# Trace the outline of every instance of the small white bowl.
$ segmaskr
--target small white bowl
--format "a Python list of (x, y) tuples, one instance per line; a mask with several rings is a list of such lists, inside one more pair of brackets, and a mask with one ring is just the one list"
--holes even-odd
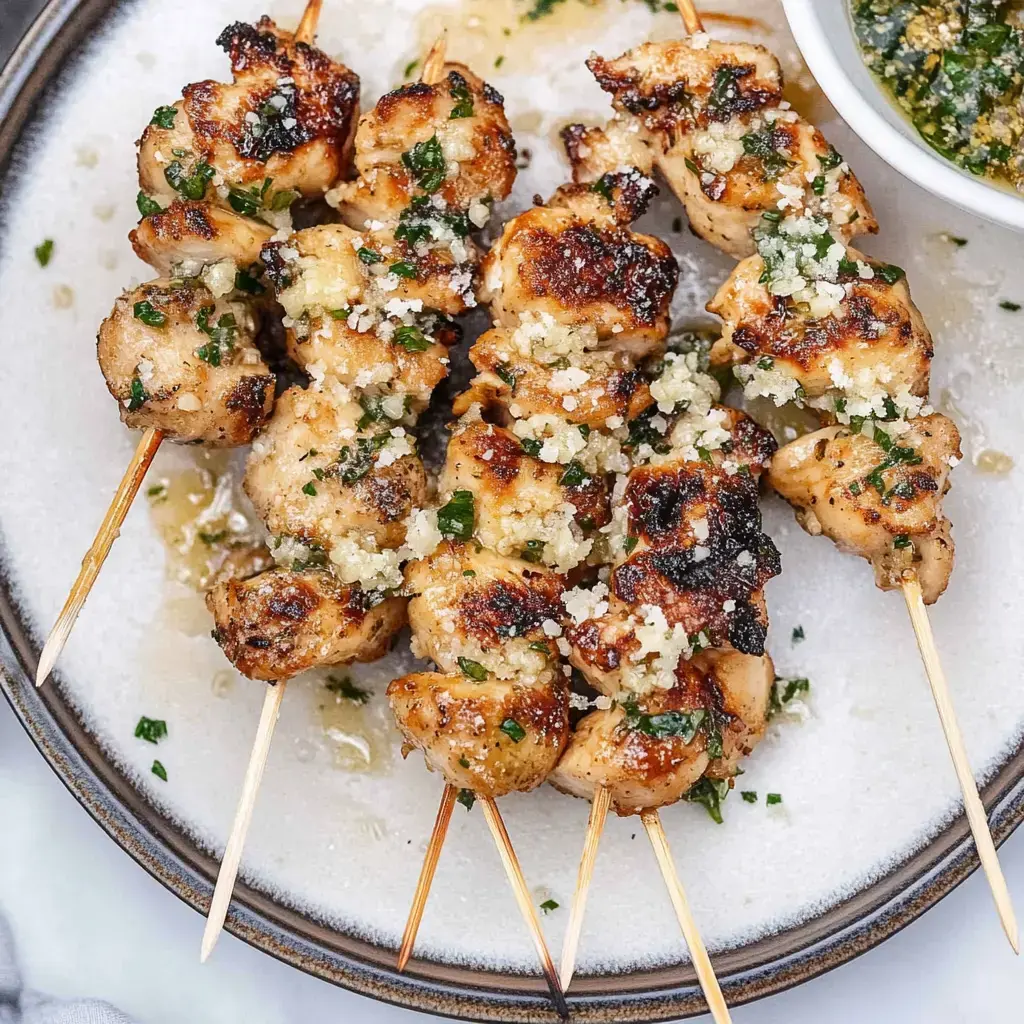
[(782, 0), (792, 33), (813, 76), (843, 120), (890, 166), (932, 193), (969, 212), (993, 222), (1024, 231), (1024, 199), (956, 167), (929, 146), (893, 104), (865, 66), (856, 40), (847, 0)]

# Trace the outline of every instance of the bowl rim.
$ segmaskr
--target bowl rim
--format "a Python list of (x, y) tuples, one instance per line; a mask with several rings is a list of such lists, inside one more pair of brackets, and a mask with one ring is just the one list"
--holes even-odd
[[(59, 677), (41, 690), (32, 685), (40, 644), (17, 608), (4, 538), (0, 530), (0, 686), (14, 713), (57, 776), (107, 834), (153, 877), (199, 913), (207, 912), (219, 863), (121, 774), (62, 696)], [(239, 881), (229, 911), (225, 928), (245, 942), (307, 973), (360, 994), (411, 1009), (470, 1021), (558, 1022), (541, 978), (415, 958), (404, 975), (397, 972), (395, 950), (376, 945), (357, 935), (335, 931)], [(961, 814), (942, 826), (905, 859), (843, 901), (797, 925), (712, 955), (728, 1003), (734, 1006), (783, 991), (848, 962), (908, 925), (973, 873), (980, 866), (966, 820)], [(76, 53), (104, 16), (125, 5), (117, 0), (48, 0), (0, 74), (0, 181), (17, 170), (21, 144), (55, 92), (49, 87), (76, 63)], [(567, 998), (576, 1019), (598, 1022), (667, 1021), (704, 1014), (708, 1008), (688, 962), (612, 975), (578, 976)], [(1024, 820), (1024, 737), (1001, 763), (982, 791), (997, 846)], [(3, 239), (4, 209), (0, 203), (0, 245)]]
[[(1024, 232), (1024, 199), (971, 175), (934, 151), (924, 142), (915, 142), (902, 134), (866, 100), (835, 54), (835, 46), (821, 19), (822, 0), (781, 0), (792, 34), (811, 73), (840, 116), (867, 146), (892, 168), (918, 185), (963, 210), (993, 223)], [(848, 0), (834, 0), (844, 7), (852, 37)], [(887, 104), (888, 99), (872, 78), (874, 86)]]

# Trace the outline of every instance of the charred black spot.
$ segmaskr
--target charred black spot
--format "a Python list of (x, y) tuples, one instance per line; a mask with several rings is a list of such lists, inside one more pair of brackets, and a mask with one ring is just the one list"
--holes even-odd
[(489, 103), (503, 106), (504, 102), (503, 95), (488, 83), (484, 83), (482, 90), (483, 97)]
[(271, 640), (264, 637), (255, 636), (246, 638), (245, 642), (246, 646), (261, 650), (265, 650), (271, 648)]
[[(189, 202), (181, 204), (182, 221), (187, 234), (207, 240), (212, 240), (216, 233), (214, 228), (206, 214), (202, 205), (198, 203)], [(173, 204), (168, 213), (173, 214), (174, 208), (177, 204)]]
[(275, 378), (273, 374), (245, 375), (235, 385), (226, 400), (227, 410), (240, 413), (249, 431), (254, 432), (263, 422), (266, 416), (267, 396), (274, 390)]
[(264, 266), (266, 276), (274, 286), (279, 291), (291, 285), (292, 279), (288, 265), (280, 255), (281, 242), (268, 242), (261, 248), (260, 259)]
[(559, 621), (563, 614), (560, 602), (550, 586), (546, 591), (525, 586), (515, 586), (503, 581), (494, 581), (481, 588), (471, 589), (461, 602), (461, 611), (468, 631), (483, 639), (505, 640), (511, 637), (521, 637), (538, 628), (548, 619)]
[(759, 657), (765, 653), (765, 643), (767, 632), (767, 625), (761, 621), (758, 609), (748, 602), (738, 602), (735, 610), (730, 617), (728, 627), (728, 637), (730, 642), (738, 652)]
[(638, 527), (638, 531), (649, 538), (655, 545), (660, 536), (677, 530), (685, 520), (688, 504), (705, 493), (704, 480), (700, 473), (668, 473), (646, 474), (641, 471), (634, 474), (627, 492), (627, 501), (630, 512), (630, 522)]
[(321, 605), (321, 597), (309, 586), (291, 585), (283, 589), (281, 593), (272, 595), (267, 602), (267, 607), (269, 614), (276, 618), (297, 622), (304, 620)]
[(239, 65), (239, 60), (249, 53), (263, 57), (273, 56), (277, 49), (277, 38), (270, 32), (261, 32), (257, 26), (242, 22), (235, 22), (224, 29), (214, 42), (230, 55), (233, 66)]

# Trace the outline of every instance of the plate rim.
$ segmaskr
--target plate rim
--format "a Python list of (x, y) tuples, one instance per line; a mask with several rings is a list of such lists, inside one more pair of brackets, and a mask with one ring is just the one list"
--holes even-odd
[[(55, 774), (106, 833), (153, 877), (199, 913), (206, 912), (218, 864), (119, 772), (52, 683), (38, 691), (32, 683), (39, 647), (12, 600), (4, 539), (0, 532), (0, 687), (18, 719)], [(405, 974), (396, 972), (395, 951), (329, 928), (239, 882), (226, 922), (227, 930), (254, 947), (305, 972), (359, 994), (418, 1011), (478, 1021), (557, 1021), (540, 977), (485, 971), (414, 958)], [(959, 885), (980, 866), (965, 817), (960, 813), (897, 865), (844, 900), (800, 924), (712, 956), (729, 1004), (738, 1005), (792, 988), (852, 960), (905, 927)], [(0, 183), (13, 173), (27, 130), (53, 102), (53, 85), (76, 65), (79, 51), (99, 22), (125, 6), (116, 0), (47, 0), (0, 73)], [(567, 999), (574, 1016), (591, 1021), (664, 1021), (703, 1014), (707, 1008), (689, 964), (599, 976), (579, 976)], [(1024, 736), (999, 765), (981, 792), (998, 846), (1024, 821)], [(3, 237), (4, 211), (0, 205), (0, 245)]]

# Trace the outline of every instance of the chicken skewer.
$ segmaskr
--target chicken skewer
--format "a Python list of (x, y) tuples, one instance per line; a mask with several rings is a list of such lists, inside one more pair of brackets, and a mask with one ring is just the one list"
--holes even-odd
[[(265, 20), (257, 26), (231, 25), (217, 41), (231, 54), (235, 83), (202, 82), (185, 89), (185, 99), (158, 109), (140, 141), (138, 205), (144, 219), (131, 236), (138, 255), (169, 277), (202, 278), (214, 294), (200, 293), (203, 308), (232, 289), (238, 271), (249, 289), (262, 290), (244, 271), (254, 262), (260, 244), (274, 229), (253, 215), (287, 217), (287, 205), (301, 195), (316, 194), (347, 166), (358, 97), (358, 78), (311, 47), (321, 0), (312, 0), (294, 37)], [(35, 684), (45, 683), (60, 654), (162, 441), (223, 445), (248, 443), (270, 410), (274, 379), (253, 348), (236, 346), (234, 320), (196, 316), (190, 330), (180, 321), (183, 310), (165, 286), (148, 296), (143, 288), (133, 304), (135, 323), (116, 307), (100, 335), (99, 356), (111, 393), (119, 400), (125, 425), (145, 430), (38, 660)], [(222, 363), (238, 364), (242, 355), (254, 357), (244, 375), (249, 385), (229, 394), (218, 386)], [(217, 417), (237, 420), (242, 413), (249, 429), (221, 429)], [(130, 367), (124, 362), (131, 354), (138, 358)]]
[[(271, 682), (201, 946), (206, 959), (224, 923), (283, 688), (288, 678), (309, 667), (378, 658), (406, 620), (406, 599), (396, 595), (408, 514), (426, 499), (426, 476), (404, 427), (428, 402), (432, 388), (447, 374), (447, 348), (457, 337), (450, 318), (476, 303), (471, 288), (476, 249), (467, 235), (490, 216), (485, 197), (504, 198), (514, 179), (514, 148), (499, 96), (461, 65), (445, 65), (443, 37), (429, 52), (422, 81), (387, 95), (361, 120), (355, 141), (357, 180), (339, 185), (326, 195), (347, 223), (308, 228), (264, 245), (260, 256), (284, 310), (288, 352), (314, 380), (310, 388), (292, 387), (280, 397), (274, 419), (253, 445), (244, 487), (278, 543), (277, 558), (286, 564), (245, 580), (222, 583), (206, 597), (225, 653), (244, 674)], [(457, 148), (459, 161), (448, 175), (443, 145)]]
[[(654, 160), (688, 211), (693, 231), (743, 261), (709, 306), (726, 320), (723, 340), (714, 356), (722, 364), (733, 363), (747, 394), (767, 394), (779, 404), (794, 398), (818, 410), (827, 426), (781, 448), (768, 475), (769, 484), (796, 507), (799, 522), (812, 533), (824, 532), (842, 548), (872, 561), (879, 587), (902, 590), (962, 793), (968, 821), (1005, 932), (1015, 952), (1019, 949), (1017, 924), (925, 610), (943, 592), (954, 562), (949, 523), (940, 508), (949, 470), (961, 457), (955, 425), (926, 408), (932, 339), (910, 298), (900, 268), (868, 259), (848, 245), (854, 235), (877, 232), (877, 223), (852, 171), (819, 132), (781, 102), (781, 72), (775, 58), (760, 46), (712, 43), (703, 32), (692, 2), (679, 5), (692, 41), (644, 46), (611, 62), (594, 57), (588, 64), (622, 116), (638, 127), (654, 151)], [(660, 102), (654, 95), (686, 95), (686, 103)]]
[(623, 488), (620, 539), (609, 582), (566, 598), (574, 622), (566, 628), (573, 663), (611, 706), (590, 713), (579, 724), (550, 781), (561, 790), (591, 799), (593, 805), (561, 961), (563, 985), (572, 977), (596, 848), (609, 804), (621, 815), (640, 813), (651, 841), (711, 1010), (719, 1021), (729, 1014), (670, 859), (657, 811), (704, 786), (728, 785), (740, 757), (750, 753), (763, 734), (774, 672), (764, 649), (767, 624), (761, 587), (779, 571), (778, 553), (760, 529), (756, 484), (776, 446), (771, 438), (744, 415), (717, 405), (718, 383), (697, 369), (697, 354), (669, 353), (663, 373), (650, 387), (659, 404), (649, 432), (634, 449), (634, 466)]
[[(609, 519), (607, 473), (628, 466), (621, 450), (626, 421), (652, 402), (635, 364), (638, 358), (662, 351), (677, 270), (666, 245), (627, 228), (644, 210), (654, 188), (641, 171), (627, 168), (617, 154), (589, 182), (562, 186), (548, 203), (510, 221), (483, 264), (486, 297), (497, 324), (477, 341), (469, 355), (480, 374), (453, 406), (460, 419), (450, 443), (440, 490), (452, 499), (427, 521), (439, 534), (426, 539), (423, 559), (406, 568), (415, 651), (436, 662), (443, 671), (398, 679), (388, 687), (394, 713), (409, 743), (423, 749), (429, 765), (443, 773), (448, 783), (414, 898), (399, 958), (400, 968), (408, 961), (431, 882), (454, 788), (490, 798), (541, 784), (564, 746), (567, 726), (567, 696), (553, 649), (560, 634), (566, 579), (588, 556)], [(535, 714), (535, 727), (523, 729), (498, 695), (548, 694), (562, 708), (554, 734)], [(473, 538), (481, 549), (474, 558), (465, 544), (443, 539), (456, 500), (468, 510), (460, 542)], [(589, 150), (597, 164), (612, 148), (595, 137)], [(538, 737), (526, 765), (521, 755), (537, 729)], [(460, 669), (471, 683), (452, 674)]]

